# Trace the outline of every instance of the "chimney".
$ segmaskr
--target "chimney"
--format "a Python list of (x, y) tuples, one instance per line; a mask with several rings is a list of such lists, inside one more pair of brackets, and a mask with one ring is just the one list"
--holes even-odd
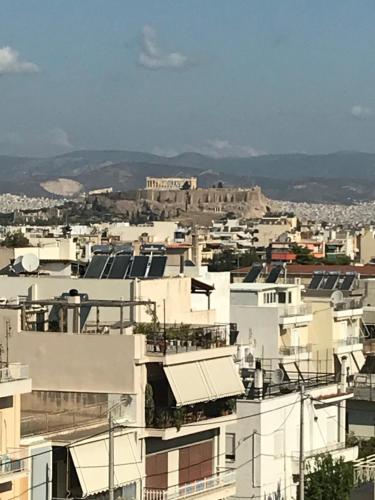
[(263, 371), (261, 365), (261, 361), (257, 360), (255, 363), (254, 381), (255, 397), (260, 400), (263, 399)]
[[(67, 333), (80, 333), (80, 307), (75, 307), (69, 308), (68, 306), (67, 323)], [(81, 300), (79, 294), (74, 294), (75, 290), (71, 290), (70, 293), (71, 294), (68, 298), (68, 304), (80, 304)]]

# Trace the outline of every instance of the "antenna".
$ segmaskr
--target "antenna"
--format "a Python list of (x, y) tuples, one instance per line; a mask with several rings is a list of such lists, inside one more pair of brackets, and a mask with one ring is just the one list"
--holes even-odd
[(284, 373), (282, 369), (278, 368), (276, 368), (272, 373), (271, 379), (274, 385), (275, 384), (279, 384), (283, 382), (284, 377)]
[(24, 255), (21, 259), (21, 263), (22, 267), (25, 272), (33, 272), (37, 270), (39, 266), (39, 259), (35, 254), (29, 253)]

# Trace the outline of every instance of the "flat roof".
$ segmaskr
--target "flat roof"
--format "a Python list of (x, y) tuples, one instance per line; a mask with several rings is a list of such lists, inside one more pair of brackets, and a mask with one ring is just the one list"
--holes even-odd
[(269, 283), (258, 283), (260, 282), (252, 283), (247, 283), (241, 282), (243, 283), (234, 283), (230, 285), (230, 290), (233, 291), (262, 291), (282, 289), (287, 289), (294, 288), (302, 286), (297, 284)]

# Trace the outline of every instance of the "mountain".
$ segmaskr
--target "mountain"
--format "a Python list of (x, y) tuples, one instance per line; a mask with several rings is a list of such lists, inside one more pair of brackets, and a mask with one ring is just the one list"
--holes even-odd
[(43, 186), (49, 189), (52, 184), (56, 193), (65, 192), (58, 187), (66, 179), (82, 190), (87, 190), (112, 186), (114, 190), (133, 190), (144, 186), (146, 176), (197, 176), (199, 186), (208, 187), (220, 181), (225, 185), (240, 186), (260, 185), (267, 196), (278, 199), (313, 202), (341, 202), (348, 203), (359, 200), (371, 200), (375, 198), (375, 154), (345, 151), (328, 154), (309, 155), (300, 153), (268, 155), (246, 158), (215, 158), (196, 153), (186, 153), (171, 157), (164, 157), (144, 152), (108, 150), (81, 150), (49, 158), (43, 158), (0, 156), (0, 193), (7, 192), (30, 195), (51, 195)]

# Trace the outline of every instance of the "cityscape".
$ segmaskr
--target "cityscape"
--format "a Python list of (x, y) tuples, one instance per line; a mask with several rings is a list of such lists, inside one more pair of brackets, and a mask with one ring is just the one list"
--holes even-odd
[(329, 2), (190, 0), (141, 0), (134, 2), (83, 0), (79, 2), (3, 0), (0, 24), (0, 84), (2, 88), (0, 134), (0, 500), (375, 500), (375, 115), (373, 54), (375, 3), (333, 0)]

